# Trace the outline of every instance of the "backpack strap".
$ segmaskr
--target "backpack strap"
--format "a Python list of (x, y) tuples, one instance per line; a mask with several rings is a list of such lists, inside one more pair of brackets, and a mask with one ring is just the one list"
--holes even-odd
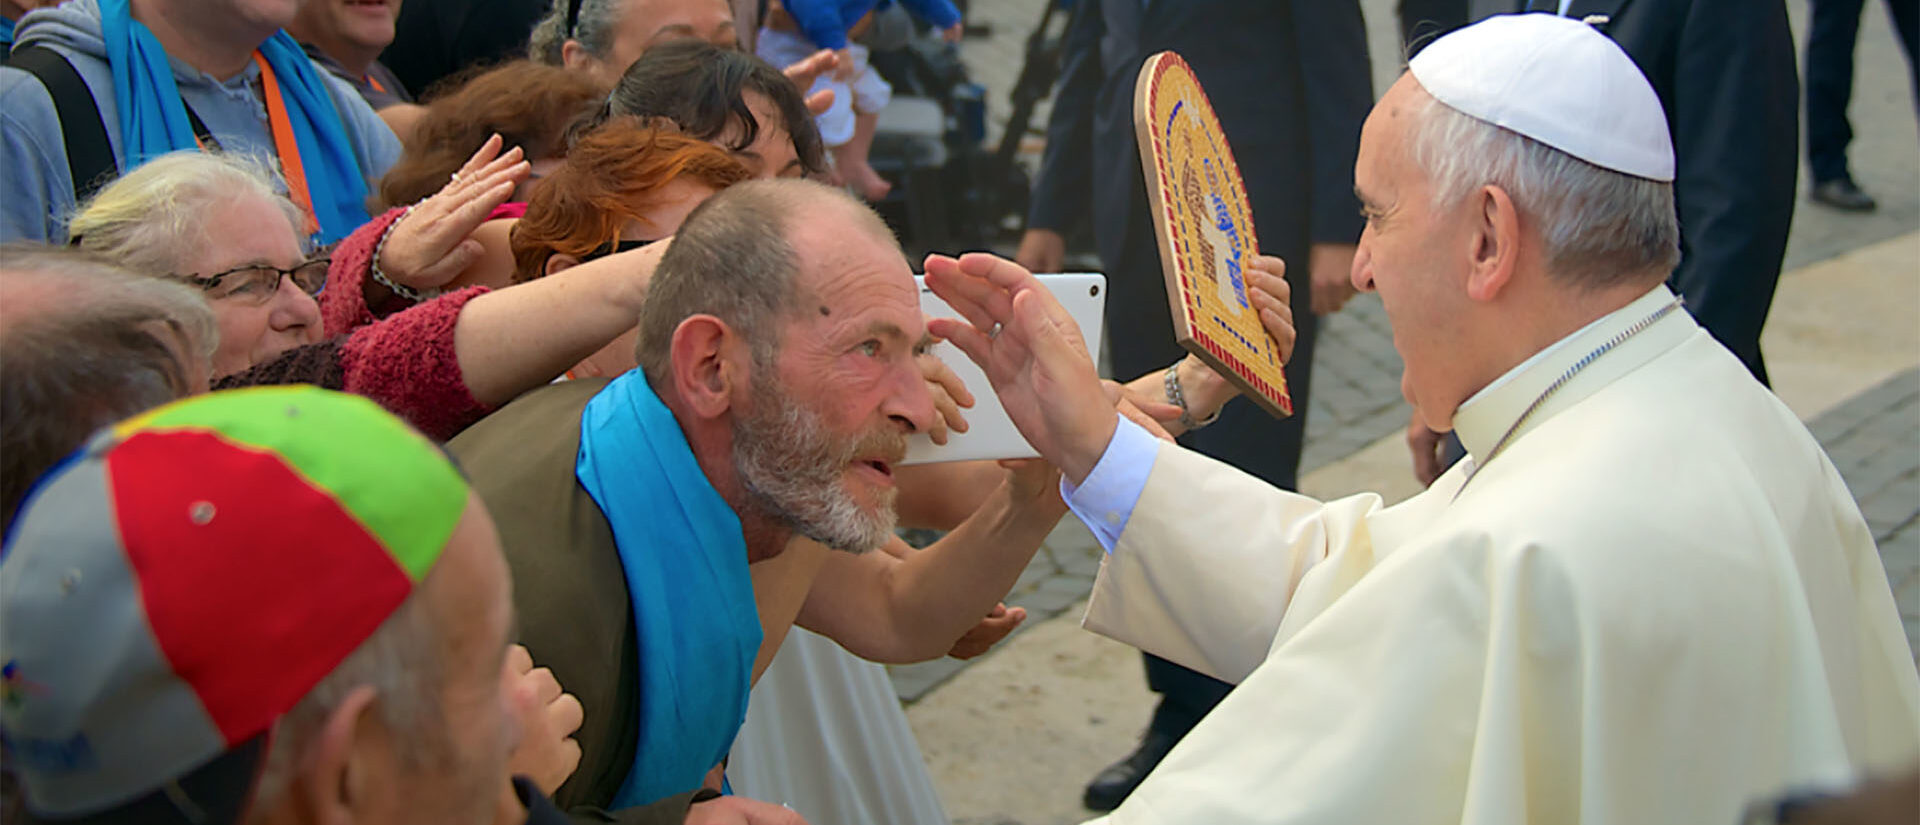
[(38, 78), (51, 97), (60, 125), (76, 201), (83, 202), (118, 174), (118, 168), (98, 106), (84, 80), (66, 59), (54, 50), (36, 44), (13, 50), (5, 65), (23, 70)]

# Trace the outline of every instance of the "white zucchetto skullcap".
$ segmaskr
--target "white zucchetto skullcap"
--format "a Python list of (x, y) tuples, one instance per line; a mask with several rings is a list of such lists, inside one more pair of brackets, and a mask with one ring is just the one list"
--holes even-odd
[(1612, 39), (1579, 20), (1542, 13), (1495, 16), (1436, 39), (1410, 61), (1409, 71), (1425, 90), (1442, 103), (1473, 118), (1505, 128), (1606, 169), (1661, 182), (1674, 180), (1675, 160), (1667, 121), (1658, 95), (1634, 62)]

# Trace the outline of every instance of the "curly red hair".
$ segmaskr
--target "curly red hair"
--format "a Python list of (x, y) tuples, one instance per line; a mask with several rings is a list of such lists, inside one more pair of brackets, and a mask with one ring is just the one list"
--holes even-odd
[(547, 260), (556, 253), (584, 257), (597, 248), (618, 242), (622, 227), (630, 220), (643, 220), (655, 192), (677, 179), (686, 178), (720, 189), (751, 179), (749, 170), (725, 150), (671, 130), (629, 119), (618, 119), (599, 126), (576, 141), (562, 166), (537, 184), (525, 214), (510, 234), (510, 247), (515, 260), (515, 283), (543, 277)]

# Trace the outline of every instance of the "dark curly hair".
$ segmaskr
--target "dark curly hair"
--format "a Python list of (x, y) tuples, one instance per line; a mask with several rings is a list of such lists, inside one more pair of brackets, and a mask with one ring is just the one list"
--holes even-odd
[(684, 135), (716, 143), (734, 123), (741, 127), (728, 149), (737, 153), (750, 147), (764, 126), (753, 115), (744, 96), (747, 91), (762, 95), (773, 104), (807, 174), (817, 174), (825, 170), (824, 147), (800, 89), (777, 69), (754, 55), (716, 47), (703, 41), (686, 39), (650, 47), (627, 69), (602, 108), (600, 120), (629, 115), (643, 119), (663, 118), (677, 125)]

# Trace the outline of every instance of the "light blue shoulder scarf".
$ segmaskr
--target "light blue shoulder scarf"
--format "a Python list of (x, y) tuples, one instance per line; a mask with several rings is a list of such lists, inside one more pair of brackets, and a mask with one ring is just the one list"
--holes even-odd
[[(283, 31), (276, 33), (257, 49), (278, 79), (319, 230), (313, 237), (317, 245), (338, 241), (369, 220), (364, 204), (368, 194), (364, 179), (338, 110), (318, 69), (290, 36)], [(125, 172), (165, 153), (195, 148), (198, 144), (164, 49), (147, 25), (131, 18), (130, 0), (100, 0), (102, 35), (113, 82)]]
[(576, 477), (608, 519), (625, 573), (637, 632), (639, 672), (638, 742), (634, 762), (614, 801), (614, 807), (637, 806), (698, 787), (705, 774), (726, 756), (746, 714), (752, 668), (763, 637), (747, 565), (747, 552), (739, 518), (706, 478), (673, 415), (650, 388), (641, 370), (634, 370), (613, 381), (587, 404), (582, 417)]

